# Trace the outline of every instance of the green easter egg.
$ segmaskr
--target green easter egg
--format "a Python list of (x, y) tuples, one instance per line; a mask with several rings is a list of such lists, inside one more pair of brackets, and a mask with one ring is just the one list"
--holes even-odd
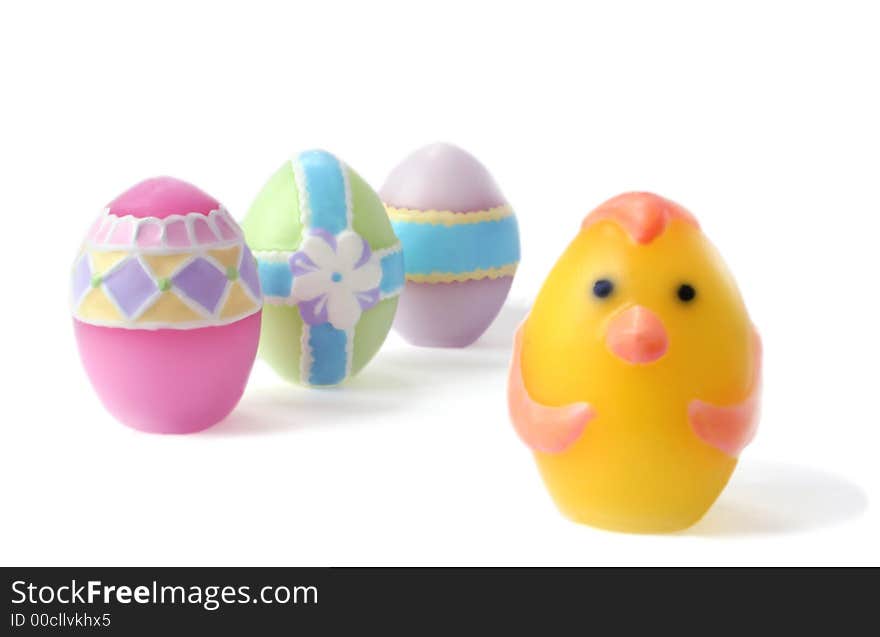
[(309, 386), (337, 385), (362, 369), (380, 348), (390, 329), (404, 282), (404, 270), (402, 250), (379, 196), (349, 166), (323, 150), (303, 152), (282, 166), (266, 183), (241, 224), (247, 241), (257, 260), (264, 301), (259, 353), (283, 378)]

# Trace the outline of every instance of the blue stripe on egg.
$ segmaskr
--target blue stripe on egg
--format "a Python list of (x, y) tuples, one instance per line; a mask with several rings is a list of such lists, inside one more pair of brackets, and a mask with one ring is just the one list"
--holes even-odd
[(305, 178), (308, 202), (311, 213), (309, 225), (312, 229), (321, 229), (335, 235), (348, 228), (348, 211), (343, 167), (337, 159), (325, 151), (314, 150), (301, 153), (297, 159)]
[[(257, 258), (259, 277), (264, 297), (287, 299), (290, 295), (294, 278), (287, 261), (270, 261)], [(380, 284), (380, 291), (384, 297), (398, 293), (405, 283), (404, 257), (402, 251), (399, 249), (382, 257), (380, 263), (382, 270), (382, 278)]]
[(383, 295), (388, 295), (396, 292), (405, 284), (405, 273), (403, 251), (397, 250), (382, 257), (381, 261), (382, 275), (382, 279), (380, 285), (380, 290)]
[(313, 358), (311, 367), (308, 373), (308, 382), (312, 385), (334, 385), (343, 381), (346, 375), (348, 338), (347, 333), (334, 327), (329, 323), (324, 323), (319, 325), (309, 326), (308, 342)]
[(520, 249), (517, 220), (513, 215), (501, 219), (468, 224), (459, 224), (450, 226), (398, 220), (391, 220), (394, 230), (404, 247), (406, 274), (428, 275), (434, 273), (451, 273), (458, 274), (500, 267), (518, 262), (520, 258)]
[(279, 262), (263, 261), (258, 259), (258, 269), (261, 287), (264, 295), (268, 297), (289, 297), (291, 290), (293, 277), (291, 272), (289, 263), (287, 261)]

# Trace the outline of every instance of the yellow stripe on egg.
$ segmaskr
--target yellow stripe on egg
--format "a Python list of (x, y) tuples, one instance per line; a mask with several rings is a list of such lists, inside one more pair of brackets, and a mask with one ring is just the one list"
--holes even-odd
[(398, 208), (386, 205), (385, 207), (391, 220), (415, 223), (451, 226), (456, 225), (474, 224), (489, 221), (497, 221), (513, 215), (513, 208), (507, 204), (485, 210), (465, 212), (460, 212), (433, 210), (424, 210), (405, 208)]
[(496, 279), (514, 275), (518, 264), (514, 263), (496, 268), (480, 269), (467, 272), (455, 273), (433, 272), (429, 274), (406, 274), (406, 280), (416, 283), (446, 283), (461, 282), (473, 280), (490, 279)]

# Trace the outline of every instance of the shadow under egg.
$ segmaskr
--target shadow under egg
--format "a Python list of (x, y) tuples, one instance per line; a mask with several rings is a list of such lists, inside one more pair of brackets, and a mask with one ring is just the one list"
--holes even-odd
[(296, 388), (284, 383), (272, 387), (251, 390), (235, 411), (214, 427), (206, 431), (202, 435), (219, 437), (276, 434), (298, 431), (359, 425), (365, 421), (364, 415), (391, 414), (405, 407), (401, 400), (399, 392), (378, 394), (349, 391), (344, 387), (317, 389)]
[(839, 476), (808, 467), (766, 462), (746, 462), (741, 464), (727, 488), (703, 519), (682, 534), (709, 537), (749, 536), (797, 533), (838, 524), (862, 514), (867, 509), (868, 501), (866, 493), (861, 487)]

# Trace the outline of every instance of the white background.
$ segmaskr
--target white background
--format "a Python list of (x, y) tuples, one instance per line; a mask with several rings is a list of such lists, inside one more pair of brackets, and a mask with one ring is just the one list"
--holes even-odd
[[(869, 2), (602, 3), (379, 2), (187, 3), (3, 3), (0, 13), (0, 202), (2, 206), (2, 392), (0, 396), (0, 564), (320, 565), (380, 564), (880, 564), (878, 382), (878, 281), (880, 120), (878, 15)], [(235, 414), (204, 434), (185, 437), (149, 436), (119, 425), (104, 412), (79, 365), (67, 305), (68, 270), (83, 233), (105, 202), (143, 178), (165, 173), (191, 181), (221, 200), (240, 219), (267, 177), (294, 151), (321, 146), (339, 155), (378, 188), (393, 165), (414, 148), (439, 139), (459, 144), (484, 161), (518, 211), (524, 254), (508, 305), (485, 339), (468, 350), (436, 351), (407, 347), (395, 335), (360, 376), (338, 391), (311, 391), (285, 385), (261, 362)], [(506, 420), (505, 376), (512, 331), (585, 214), (608, 197), (630, 189), (654, 190), (692, 209), (735, 273), (765, 344), (765, 405), (761, 429), (719, 502), (696, 528), (671, 536), (629, 536), (577, 526), (555, 512), (529, 455)]]

